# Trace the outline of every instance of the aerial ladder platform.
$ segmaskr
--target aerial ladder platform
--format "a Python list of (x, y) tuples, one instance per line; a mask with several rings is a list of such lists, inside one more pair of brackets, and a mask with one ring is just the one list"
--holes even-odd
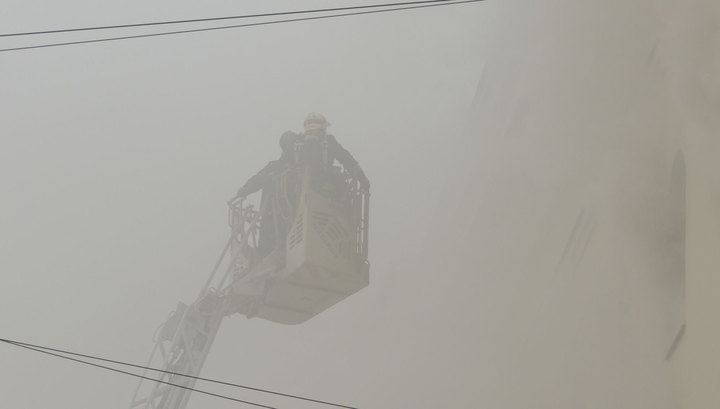
[(263, 189), (259, 205), (247, 204), (244, 198), (237, 197), (228, 202), (228, 220), (230, 235), (224, 249), (196, 300), (189, 305), (181, 302), (153, 337), (154, 346), (146, 367), (164, 370), (152, 377), (146, 373), (136, 388), (129, 409), (185, 409), (224, 317), (237, 313), (283, 324), (300, 324), (367, 286), (369, 282), (368, 239), (369, 205), (369, 183), (334, 165), (324, 168), (306, 167), (287, 169), (273, 176), (270, 184)]

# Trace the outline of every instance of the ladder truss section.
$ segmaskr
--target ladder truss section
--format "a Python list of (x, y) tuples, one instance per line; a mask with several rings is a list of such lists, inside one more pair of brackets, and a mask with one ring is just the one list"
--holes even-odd
[[(147, 366), (163, 369), (174, 374), (162, 373), (155, 376), (156, 382), (140, 381), (130, 405), (130, 409), (182, 409), (186, 407), (192, 389), (199, 375), (224, 316), (224, 299), (215, 293), (209, 292), (190, 306), (181, 303), (162, 328), (155, 341), (156, 343)], [(189, 376), (174, 375), (183, 374)], [(143, 375), (150, 377), (147, 373)]]

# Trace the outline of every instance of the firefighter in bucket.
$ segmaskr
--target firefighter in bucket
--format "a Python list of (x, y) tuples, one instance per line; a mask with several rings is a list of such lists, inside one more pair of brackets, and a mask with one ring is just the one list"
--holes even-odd
[[(369, 182), (354, 157), (339, 143), (333, 135), (327, 133), (327, 129), (330, 125), (323, 115), (315, 112), (308, 114), (304, 122), (304, 132), (300, 133), (289, 131), (283, 133), (280, 139), (281, 154), (279, 158), (270, 162), (240, 188), (237, 194), (241, 199), (262, 189), (261, 208), (265, 208), (258, 247), (258, 256), (262, 258), (276, 248), (284, 247), (289, 224), (297, 207), (298, 183), (297, 172), (308, 167), (316, 169), (338, 169), (337, 178), (325, 177), (317, 181), (317, 187), (331, 194), (341, 192), (340, 172), (336, 162), (342, 165), (344, 172), (367, 186)], [(284, 173), (289, 176), (279, 182), (278, 177)], [(268, 203), (275, 203), (274, 207)]]

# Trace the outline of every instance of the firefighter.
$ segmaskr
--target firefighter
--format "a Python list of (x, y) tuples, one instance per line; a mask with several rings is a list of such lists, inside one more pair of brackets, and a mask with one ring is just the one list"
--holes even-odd
[(291, 167), (308, 166), (316, 166), (320, 167), (333, 166), (336, 159), (352, 175), (363, 183), (367, 183), (367, 179), (356, 161), (350, 153), (339, 144), (334, 136), (327, 133), (327, 127), (330, 125), (323, 115), (315, 112), (308, 114), (304, 122), (304, 133), (298, 134), (291, 131), (284, 132), (280, 139), (280, 145), (282, 150), (280, 158), (269, 163), (255, 175), (247, 181), (238, 192), (238, 197), (245, 197), (263, 188), (272, 180), (273, 176)]
[(333, 166), (335, 160), (341, 163), (346, 170), (359, 180), (366, 182), (367, 180), (364, 175), (357, 162), (350, 153), (339, 144), (334, 136), (327, 133), (327, 127), (330, 125), (323, 115), (315, 112), (308, 114), (304, 122), (304, 133), (299, 135), (295, 140), (294, 149), (294, 159), (296, 163), (314, 166)]
[(237, 197), (245, 197), (262, 189), (271, 180), (273, 176), (284, 171), (289, 164), (292, 163), (293, 147), (298, 135), (290, 130), (282, 134), (280, 139), (281, 155), (279, 159), (270, 162), (255, 175), (249, 179), (237, 193)]
[[(311, 112), (306, 118), (304, 124), (304, 133), (298, 134), (291, 131), (284, 132), (280, 139), (281, 155), (279, 159), (270, 162), (255, 175), (248, 180), (238, 192), (238, 197), (245, 197), (262, 189), (261, 208), (265, 208), (260, 228), (258, 247), (258, 255), (261, 259), (275, 249), (284, 249), (287, 230), (297, 206), (298, 181), (296, 175), (285, 178), (285, 190), (282, 194), (285, 200), (278, 200), (275, 182), (275, 178), (287, 170), (298, 169), (306, 167), (333, 168), (336, 160), (354, 177), (368, 187), (367, 179), (352, 155), (339, 144), (333, 135), (326, 134), (329, 124), (323, 115)], [(344, 180), (340, 179), (340, 183), (345, 184)]]

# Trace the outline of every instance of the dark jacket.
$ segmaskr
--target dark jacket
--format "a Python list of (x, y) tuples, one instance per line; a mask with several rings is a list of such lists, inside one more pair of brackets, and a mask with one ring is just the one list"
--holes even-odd
[(238, 192), (238, 196), (246, 196), (261, 189), (276, 175), (291, 167), (310, 166), (333, 166), (336, 159), (347, 170), (355, 174), (361, 179), (365, 179), (364, 175), (357, 162), (350, 153), (339, 144), (334, 136), (322, 133), (310, 133), (296, 134), (288, 131), (281, 136), (280, 141), (282, 153), (280, 158), (270, 162), (255, 175), (248, 180)]

